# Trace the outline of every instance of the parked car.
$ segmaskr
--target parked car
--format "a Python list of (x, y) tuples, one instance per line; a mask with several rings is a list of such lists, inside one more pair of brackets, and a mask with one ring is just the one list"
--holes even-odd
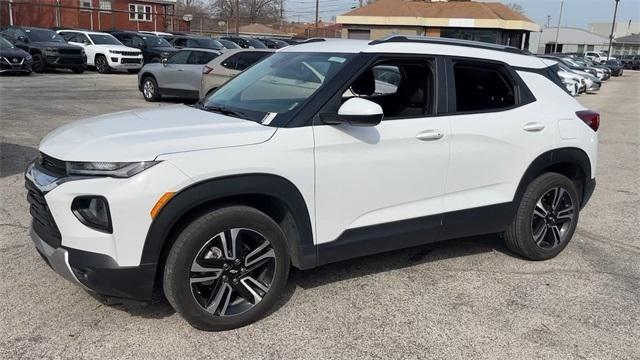
[(109, 32), (126, 46), (132, 47), (141, 50), (143, 56), (144, 64), (151, 63), (161, 63), (162, 59), (166, 59), (179, 50), (172, 46), (167, 40), (161, 37), (151, 34), (126, 31)]
[(602, 81), (606, 81), (610, 79), (611, 75), (611, 69), (603, 64), (593, 62), (593, 61), (587, 58), (579, 58), (571, 57), (571, 59), (579, 65), (585, 67), (589, 67), (594, 68), (597, 70), (601, 70), (603, 73), (602, 77), (598, 77)]
[(146, 101), (157, 101), (164, 96), (173, 96), (187, 98), (198, 99), (201, 79), (204, 65), (220, 55), (220, 51), (216, 50), (197, 48), (184, 48), (174, 54), (169, 58), (161, 63), (151, 63), (144, 66), (139, 73), (138, 78), (138, 86)]
[(272, 49), (276, 49), (283, 48), (290, 45), (288, 43), (279, 39), (263, 38), (259, 38), (258, 40), (262, 42), (266, 47)]
[(173, 34), (168, 32), (150, 31), (144, 31), (140, 30), (139, 33), (150, 34), (161, 37), (169, 37), (173, 36)]
[(219, 42), (218, 40), (207, 37), (196, 36), (192, 35), (173, 35), (173, 36), (166, 38), (171, 45), (179, 49), (184, 48), (201, 48), (217, 50), (221, 50), (225, 49), (224, 45)]
[(232, 41), (220, 38), (216, 38), (216, 40), (222, 44), (226, 49), (240, 49), (241, 47), (239, 45)]
[(622, 55), (621, 58), (622, 63), (624, 64), (624, 68), (627, 69), (636, 70), (640, 70), (640, 55)]
[(83, 48), (87, 57), (87, 65), (94, 67), (99, 73), (108, 73), (114, 70), (126, 70), (132, 73), (136, 73), (143, 66), (143, 59), (142, 52), (138, 49), (125, 46), (117, 39), (110, 34), (102, 32), (97, 32), (73, 30), (58, 30), (57, 32), (69, 43)]
[(558, 56), (554, 56), (542, 55), (541, 57), (545, 58), (554, 59), (558, 61), (573, 70), (589, 73), (590, 74), (600, 81), (600, 79), (604, 78), (604, 71), (596, 68), (583, 66), (577, 63), (569, 57)]
[(606, 66), (610, 69), (612, 76), (619, 76), (623, 75), (624, 69), (624, 65), (621, 60), (607, 60), (604, 64), (604, 66)]
[(3, 37), (0, 35), (0, 73), (31, 74), (32, 58), (30, 54), (14, 45)]
[[(196, 106), (180, 105), (133, 110), (70, 123), (46, 136), (39, 144), (40, 158), (27, 166), (26, 184), (33, 222), (30, 234), (37, 250), (52, 268), (65, 278), (96, 293), (146, 300), (160, 287), (174, 309), (198, 330), (224, 330), (245, 326), (270, 313), (285, 290), (290, 267), (308, 269), (338, 261), (448, 239), (484, 234), (502, 234), (509, 249), (527, 260), (551, 260), (570, 244), (582, 210), (587, 204), (595, 187), (600, 114), (587, 109), (558, 86), (557, 76), (534, 57), (516, 48), (457, 40), (394, 36), (379, 41), (343, 40), (309, 43), (284, 48), (243, 72)], [(396, 67), (402, 76), (394, 93), (376, 94), (374, 73), (377, 66)], [(322, 83), (309, 74), (309, 66), (323, 75)], [(342, 96), (350, 88), (355, 96)]]
[(55, 32), (48, 29), (32, 27), (25, 27), (11, 26), (0, 32), (0, 34), (15, 45), (15, 46), (24, 50), (32, 56), (32, 69), (36, 72), (43, 72), (48, 69), (57, 68), (71, 69), (74, 73), (83, 73), (86, 68), (86, 56), (84, 50), (78, 46), (67, 44), (65, 40)]
[(200, 89), (200, 98), (204, 97), (247, 68), (274, 52), (270, 49), (237, 49), (227, 51), (212, 60), (203, 67)]
[(296, 45), (300, 43), (300, 41), (294, 39), (290, 39), (285, 38), (281, 39), (278, 39), (285, 42), (289, 44), (290, 45)]
[(595, 62), (601, 64), (608, 60), (611, 60), (616, 58), (614, 57), (608, 56), (605, 52), (599, 51), (588, 51), (584, 53), (585, 57), (590, 59)]
[(221, 37), (221, 39), (231, 41), (235, 43), (242, 48), (253, 48), (258, 49), (267, 48), (263, 43), (256, 39), (245, 37), (238, 37), (224, 36), (226, 37)]

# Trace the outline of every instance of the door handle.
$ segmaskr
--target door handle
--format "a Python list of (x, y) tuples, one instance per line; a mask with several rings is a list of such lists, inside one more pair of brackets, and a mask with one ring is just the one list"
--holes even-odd
[(525, 124), (523, 128), (525, 131), (532, 132), (538, 132), (544, 129), (545, 127), (545, 125), (541, 123), (537, 122), (531, 122), (526, 124)]
[(421, 132), (416, 135), (416, 139), (423, 141), (429, 141), (441, 139), (444, 135), (441, 131), (437, 130), (428, 130)]

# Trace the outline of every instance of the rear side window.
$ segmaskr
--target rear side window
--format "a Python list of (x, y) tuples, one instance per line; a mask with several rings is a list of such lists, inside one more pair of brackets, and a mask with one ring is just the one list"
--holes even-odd
[(221, 65), (226, 68), (228, 69), (235, 70), (236, 68), (236, 63), (239, 58), (240, 54), (235, 54), (222, 62)]
[(236, 70), (242, 71), (260, 60), (270, 53), (263, 52), (245, 52), (240, 54), (240, 56), (236, 64)]
[(454, 72), (456, 95), (456, 112), (481, 112), (497, 110), (511, 107), (516, 104), (515, 85), (504, 66), (487, 63), (477, 62), (456, 62), (454, 65)]

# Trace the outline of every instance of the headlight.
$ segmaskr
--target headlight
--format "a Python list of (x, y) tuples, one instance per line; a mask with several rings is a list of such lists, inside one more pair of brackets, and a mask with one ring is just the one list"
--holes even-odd
[(32, 57), (29, 53), (25, 58), (26, 61), (31, 61), (32, 59)]
[(137, 174), (159, 163), (159, 161), (144, 161), (142, 162), (67, 162), (66, 166), (68, 175), (87, 175), (106, 176), (122, 178), (127, 178)]
[(109, 53), (114, 54), (119, 54), (119, 51), (113, 50), (109, 50), (108, 49)]

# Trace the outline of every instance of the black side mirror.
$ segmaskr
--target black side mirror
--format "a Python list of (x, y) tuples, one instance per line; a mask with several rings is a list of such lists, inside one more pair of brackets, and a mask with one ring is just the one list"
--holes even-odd
[(19, 36), (18, 35), (17, 40), (24, 43), (29, 43), (29, 39), (25, 36)]
[(324, 123), (330, 125), (348, 124), (352, 126), (376, 126), (381, 122), (384, 116), (382, 107), (376, 103), (366, 99), (360, 98), (351, 98), (344, 103), (339, 109), (337, 114), (333, 113), (327, 113), (319, 114), (320, 120)]

